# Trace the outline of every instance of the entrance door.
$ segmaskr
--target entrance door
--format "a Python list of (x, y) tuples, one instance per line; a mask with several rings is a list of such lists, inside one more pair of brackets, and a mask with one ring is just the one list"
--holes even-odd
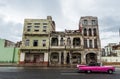
[(34, 55), (34, 63), (39, 63), (40, 61), (40, 56), (38, 55)]

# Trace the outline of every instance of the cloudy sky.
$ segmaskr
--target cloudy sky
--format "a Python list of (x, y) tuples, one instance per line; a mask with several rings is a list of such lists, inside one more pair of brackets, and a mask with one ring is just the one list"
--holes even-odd
[(49, 15), (52, 16), (53, 19), (56, 23), (56, 30), (59, 31), (64, 31), (64, 29), (77, 29), (78, 27), (79, 20), (81, 16), (96, 16), (98, 17), (99, 25), (99, 30), (101, 42), (101, 46), (103, 47), (107, 45), (109, 43), (119, 43), (120, 41), (119, 33), (120, 23), (120, 13), (119, 9), (120, 5), (120, 1), (119, 0), (113, 1), (115, 0), (0, 0), (0, 38), (5, 39), (7, 39), (16, 42), (21, 40), (22, 36), (23, 27), (24, 19), (27, 18), (45, 18)]

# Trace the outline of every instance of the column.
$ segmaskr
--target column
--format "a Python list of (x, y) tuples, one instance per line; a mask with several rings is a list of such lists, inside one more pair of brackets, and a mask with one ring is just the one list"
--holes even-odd
[(61, 66), (61, 52), (59, 52), (59, 63)]
[(19, 64), (24, 64), (25, 62), (25, 54), (26, 53), (22, 52), (20, 54), (20, 60)]
[(70, 64), (72, 64), (72, 52), (69, 52), (69, 53), (70, 58), (69, 56)]
[(86, 64), (86, 54), (83, 54), (86, 52), (82, 52), (81, 55), (81, 64)]
[(58, 46), (60, 46), (60, 40), (61, 38), (59, 34), (58, 39)]
[(66, 52), (65, 50), (63, 54), (64, 56), (64, 64), (66, 64)]
[(92, 44), (93, 48), (95, 48), (94, 41), (94, 39), (92, 39)]
[(71, 43), (70, 45), (73, 49), (73, 39), (74, 38), (70, 37)]
[(87, 39), (87, 46), (89, 49), (89, 39)]
[(44, 53), (44, 64), (47, 65), (48, 65), (48, 53)]

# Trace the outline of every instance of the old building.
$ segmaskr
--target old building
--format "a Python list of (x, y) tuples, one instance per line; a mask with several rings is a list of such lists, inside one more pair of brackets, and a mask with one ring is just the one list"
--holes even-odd
[[(108, 51), (106, 51), (107, 55), (102, 56), (101, 59), (103, 62), (108, 63), (113, 63), (111, 62), (118, 63), (119, 62), (120, 64), (120, 44), (114, 43), (109, 43), (108, 46), (105, 46), (105, 49)], [(106, 48), (107, 47), (107, 50)]]
[(47, 19), (25, 19), (24, 26), (23, 36), (21, 50), (20, 59), (20, 63), (33, 63), (40, 64), (47, 63), (47, 65), (57, 65), (55, 66), (62, 65), (67, 65), (82, 64), (86, 64), (92, 62), (100, 62), (100, 55), (101, 50), (99, 34), (98, 21), (97, 17), (88, 16), (82, 17), (80, 18), (79, 25), (77, 30), (67, 30), (59, 32), (60, 31), (55, 31), (55, 24), (51, 17), (49, 16), (48, 15)]
[(81, 17), (80, 22), (80, 24), (79, 24), (82, 29), (82, 33), (84, 41), (84, 62), (87, 63), (92, 62), (90, 61), (98, 62), (102, 62), (100, 61), (101, 59), (101, 47), (99, 33), (98, 21), (97, 17), (89, 16), (85, 16), (87, 17)]
[(78, 30), (67, 30), (63, 32), (52, 32), (50, 36), (50, 47), (49, 60), (49, 64), (52, 65), (63, 65), (67, 64), (70, 65), (79, 63), (80, 65), (83, 61), (84, 62), (82, 54), (83, 54), (83, 37), (80, 31)]
[(112, 56), (114, 54), (113, 47), (114, 46), (118, 44), (116, 43), (109, 43), (108, 45), (104, 47), (104, 55), (107, 56)]
[(46, 65), (48, 64), (48, 60), (49, 46), (49, 36), (51, 31), (55, 31), (55, 22), (53, 21), (51, 16), (47, 16), (47, 19), (25, 19), (24, 22), (24, 27), (22, 39), (22, 44), (20, 50), (21, 48), (20, 59), (20, 63), (26, 64), (29, 63), (36, 63), (42, 65)]

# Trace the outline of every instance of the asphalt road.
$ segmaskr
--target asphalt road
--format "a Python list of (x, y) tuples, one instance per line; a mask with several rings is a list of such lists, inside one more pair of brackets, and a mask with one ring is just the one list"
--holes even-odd
[(89, 73), (91, 74), (83, 73), (77, 73), (77, 70), (73, 68), (36, 68), (30, 67), (26, 68), (22, 67), (0, 67), (0, 79), (120, 79), (120, 69), (116, 69), (116, 72), (114, 74), (100, 73)]

